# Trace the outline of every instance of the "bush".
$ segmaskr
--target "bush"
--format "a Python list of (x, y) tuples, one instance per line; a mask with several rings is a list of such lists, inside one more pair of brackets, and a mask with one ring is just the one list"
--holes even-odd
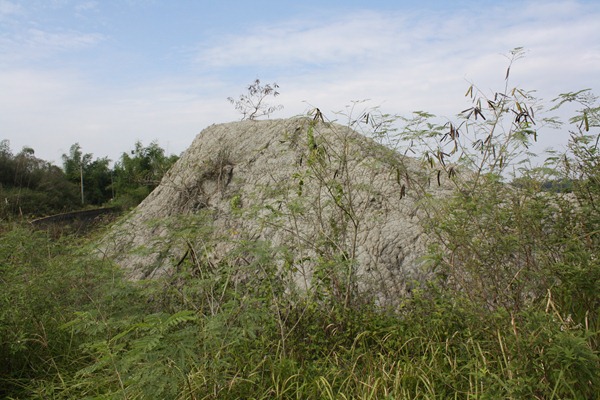
[(0, 397), (17, 396), (21, 393), (28, 398), (40, 387), (66, 385), (64, 378), (82, 363), (78, 346), (82, 340), (61, 326), (74, 318), (75, 312), (84, 309), (109, 307), (111, 298), (116, 292), (125, 297), (127, 292), (122, 285), (114, 284), (120, 273), (106, 263), (86, 255), (68, 242), (76, 240), (65, 236), (59, 241), (52, 240), (48, 233), (14, 225), (0, 235), (0, 279), (3, 289), (0, 298)]

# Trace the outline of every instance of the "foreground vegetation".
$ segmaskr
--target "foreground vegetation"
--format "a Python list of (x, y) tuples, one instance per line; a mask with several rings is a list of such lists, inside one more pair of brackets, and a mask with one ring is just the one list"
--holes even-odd
[(571, 398), (590, 399), (598, 395), (598, 285), (597, 251), (573, 248), (559, 263), (543, 266), (538, 274), (527, 278), (556, 282), (543, 298), (521, 307), (491, 307), (471, 292), (455, 292), (434, 281), (413, 291), (398, 310), (385, 312), (355, 299), (351, 307), (343, 307), (337, 298), (323, 292), (304, 295), (286, 293), (278, 279), (276, 266), (270, 261), (276, 251), (265, 244), (246, 244), (240, 250), (253, 252), (255, 259), (242, 268), (233, 268), (225, 262), (212, 269), (189, 263), (175, 275), (158, 282), (138, 284), (126, 281), (110, 263), (84, 255), (86, 251), (18, 226), (3, 234), (0, 245), (2, 290), (0, 322), (0, 396), (4, 398), (127, 398), (172, 398), (191, 399), (278, 398), (313, 399), (330, 398), (398, 399), (431, 398)]
[[(0, 297), (0, 397), (75, 399), (240, 399), (416, 399), (477, 398), (598, 399), (600, 383), (600, 158), (598, 152), (599, 107), (588, 91), (560, 95), (555, 104), (578, 104), (580, 108), (572, 121), (570, 155), (553, 157), (543, 168), (527, 168), (527, 146), (535, 137), (533, 97), (507, 88), (502, 94), (485, 100), (471, 87), (474, 104), (459, 123), (438, 123), (422, 112), (407, 121), (397, 142), (411, 140), (435, 176), (450, 176), (457, 188), (454, 196), (439, 200), (424, 198), (425, 226), (432, 240), (426, 266), (432, 279), (418, 285), (392, 309), (381, 309), (356, 287), (341, 288), (330, 278), (344, 271), (353, 260), (322, 257), (320, 268), (328, 273), (315, 275), (310, 291), (296, 291), (276, 260), (286, 259), (286, 250), (264, 242), (239, 242), (229, 258), (215, 265), (199, 250), (176, 264), (172, 275), (149, 282), (129, 282), (113, 264), (92, 255), (94, 238), (80, 239), (75, 244), (15, 225), (4, 225), (0, 241), (0, 279), (4, 289)], [(180, 234), (206, 226), (204, 214), (182, 218)], [(379, 123), (373, 131), (392, 144), (395, 132)], [(521, 168), (519, 177), (506, 184), (508, 168)], [(358, 119), (373, 128), (374, 111)], [(471, 174), (460, 174), (458, 166), (468, 166)]]

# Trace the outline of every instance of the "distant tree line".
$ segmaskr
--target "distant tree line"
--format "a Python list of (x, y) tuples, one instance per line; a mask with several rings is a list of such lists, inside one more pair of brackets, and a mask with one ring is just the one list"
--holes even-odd
[(69, 153), (62, 156), (62, 168), (36, 157), (34, 149), (26, 146), (16, 154), (11, 151), (9, 140), (1, 140), (0, 145), (0, 219), (5, 220), (17, 217), (37, 217), (86, 208), (92, 206), (110, 205), (125, 208), (133, 207), (143, 200), (158, 184), (164, 174), (178, 159), (177, 155), (166, 155), (164, 150), (155, 141), (145, 146), (139, 141), (135, 143), (134, 149), (123, 153), (118, 161), (111, 168), (108, 157), (94, 158), (92, 153), (84, 153), (78, 142), (70, 147)]

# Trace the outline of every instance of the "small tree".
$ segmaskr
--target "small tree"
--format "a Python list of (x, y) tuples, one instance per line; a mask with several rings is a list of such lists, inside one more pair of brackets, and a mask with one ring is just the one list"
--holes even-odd
[(64, 172), (68, 180), (79, 185), (82, 205), (86, 203), (99, 205), (107, 201), (111, 198), (111, 172), (109, 166), (110, 160), (106, 157), (99, 159), (93, 160), (93, 154), (88, 153), (84, 154), (79, 143), (75, 143), (70, 148), (69, 154), (62, 154)]
[(277, 83), (269, 84), (262, 86), (259, 79), (257, 79), (247, 87), (247, 94), (240, 95), (238, 101), (229, 96), (227, 100), (243, 115), (242, 120), (248, 119), (253, 120), (263, 116), (269, 116), (274, 112), (283, 109), (283, 105), (278, 105), (272, 106), (264, 102), (267, 97), (271, 96), (275, 97), (279, 95), (278, 89), (279, 87)]
[(73, 182), (79, 181), (81, 198), (81, 203), (84, 204), (84, 169), (92, 162), (92, 154), (83, 154), (79, 143), (75, 143), (70, 148), (69, 154), (62, 154), (63, 164), (63, 168), (68, 179)]
[(159, 146), (157, 142), (152, 142), (148, 146), (144, 146), (139, 140), (135, 144), (135, 148), (128, 153), (123, 153), (120, 160), (116, 164), (114, 170), (114, 181), (112, 187), (120, 204), (126, 208), (139, 204), (160, 182), (163, 176), (179, 158), (177, 155), (173, 155), (167, 156), (164, 149)]

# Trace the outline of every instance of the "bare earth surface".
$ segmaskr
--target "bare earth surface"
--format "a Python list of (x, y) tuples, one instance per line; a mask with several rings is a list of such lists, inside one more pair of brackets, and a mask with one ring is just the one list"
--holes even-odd
[(134, 211), (113, 227), (100, 243), (99, 250), (123, 267), (131, 279), (146, 279), (170, 273), (190, 251), (210, 265), (226, 259), (230, 262), (247, 262), (243, 256), (230, 257), (231, 252), (242, 243), (265, 241), (269, 243), (280, 262), (293, 265), (294, 280), (300, 285), (309, 285), (315, 266), (325, 259), (340, 257), (355, 269), (360, 288), (371, 291), (384, 303), (401, 294), (412, 279), (423, 279), (420, 269), (427, 242), (420, 223), (422, 201), (442, 196), (452, 190), (450, 184), (425, 175), (425, 170), (418, 161), (401, 155), (343, 126), (300, 117), (294, 119), (237, 122), (210, 126), (201, 132), (181, 158), (165, 176), (160, 184)]

